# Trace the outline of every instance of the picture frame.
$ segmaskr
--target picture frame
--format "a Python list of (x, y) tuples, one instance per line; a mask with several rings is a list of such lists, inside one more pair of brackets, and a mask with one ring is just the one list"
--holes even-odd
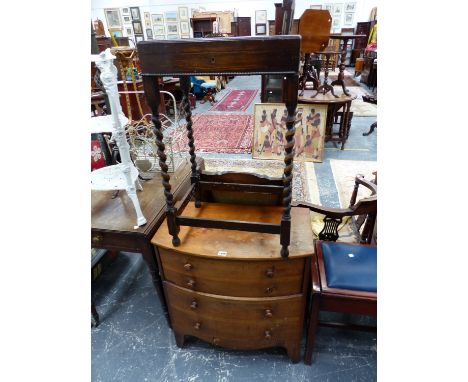
[(344, 21), (344, 25), (351, 25), (353, 24), (354, 14), (355, 13), (349, 12), (347, 13), (345, 13)]
[(165, 17), (166, 23), (173, 22), (177, 22), (178, 20), (178, 16), (177, 11), (166, 11), (165, 13)]
[(335, 30), (335, 28), (339, 28), (341, 24), (340, 21), (341, 21), (340, 18), (336, 17), (333, 18), (332, 26)]
[(342, 15), (343, 8), (343, 4), (341, 3), (339, 4), (334, 4), (333, 7), (333, 15), (334, 17), (338, 16), (338, 17)]
[(167, 24), (166, 22), (167, 32), (168, 35), (173, 34), (179, 34), (179, 23), (173, 22), (168, 22)]
[(318, 10), (322, 10), (322, 5), (320, 4), (318, 5), (310, 5), (310, 9)]
[(332, 16), (333, 14), (333, 3), (329, 3), (325, 4), (325, 10), (328, 10)]
[(122, 15), (130, 15), (130, 11), (128, 7), (126, 8), (122, 8)]
[(162, 14), (153, 14), (151, 15), (153, 24), (164, 24), (164, 15)]
[(144, 41), (144, 35), (136, 35), (135, 33), (135, 37), (136, 43), (143, 41)]
[(155, 35), (154, 38), (156, 40), (166, 40), (166, 36), (164, 35)]
[(144, 12), (145, 27), (150, 28), (151, 28), (152, 24), (151, 26), (151, 17), (150, 12)]
[(125, 30), (127, 35), (129, 36), (133, 36), (133, 28), (130, 26), (125, 26)]
[(189, 11), (188, 7), (180, 7), (179, 6), (178, 11), (179, 20), (189, 20)]
[(256, 35), (266, 35), (266, 24), (256, 24)]
[(107, 27), (107, 29), (121, 29), (122, 27), (122, 23), (120, 15), (120, 10), (117, 8), (113, 8), (109, 9), (105, 9), (104, 11), (106, 19)]
[(142, 21), (132, 21), (132, 25), (134, 30), (135, 35), (143, 35), (143, 28), (141, 22)]
[[(284, 158), (284, 152), (287, 110), (284, 103), (258, 103), (254, 105), (254, 121), (252, 155), (253, 159), (274, 159), (279, 160)], [(295, 151), (294, 161), (302, 161), (323, 162), (325, 132), (327, 116), (327, 106), (315, 104), (298, 104), (295, 125), (296, 131), (294, 136), (295, 140), (294, 152)]]
[(347, 2), (349, 3), (345, 3), (345, 6), (344, 11), (347, 12), (355, 12), (356, 8), (356, 2)]
[(178, 34), (170, 35), (169, 33), (167, 36), (168, 41), (169, 40), (179, 39), (180, 38)]
[(265, 10), (256, 10), (255, 13), (255, 20), (256, 24), (266, 24), (267, 22), (267, 11)]
[(159, 24), (153, 27), (154, 32), (154, 36), (160, 35), (164, 35), (164, 37), (166, 33), (164, 24), (159, 25)]
[(141, 17), (139, 7), (130, 7), (130, 9), (132, 20), (141, 20)]
[(147, 28), (146, 31), (146, 35), (148, 40), (152, 40), (153, 38), (153, 30), (151, 28)]
[(185, 35), (190, 34), (190, 30), (188, 21), (181, 21), (180, 24), (180, 33)]
[(111, 36), (116, 37), (123, 37), (123, 34), (122, 29), (116, 28), (109, 28), (109, 34), (110, 32)]
[(124, 15), (123, 18), (123, 22), (125, 23), (129, 23), (133, 20), (131, 20), (131, 16), (129, 15)]

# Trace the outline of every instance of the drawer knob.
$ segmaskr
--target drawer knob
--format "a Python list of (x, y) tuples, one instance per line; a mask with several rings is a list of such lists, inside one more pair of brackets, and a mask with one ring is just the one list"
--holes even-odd
[(194, 267), (189, 263), (186, 263), (184, 266), (185, 270), (189, 271), (190, 270)]
[(103, 236), (98, 234), (94, 236), (93, 235), (92, 242), (95, 243), (99, 243), (103, 238)]
[(269, 318), (273, 317), (271, 316), (273, 315), (271, 310), (270, 309), (266, 309), (265, 312), (265, 317)]
[(218, 345), (220, 341), (219, 338), (214, 337), (212, 341), (212, 342), (214, 345)]
[(194, 302), (193, 300), (190, 306), (191, 309), (194, 310), (198, 307), (198, 305), (197, 301), (194, 300)]
[(268, 287), (265, 289), (265, 293), (270, 294), (273, 292), (274, 288), (272, 287)]
[(272, 278), (274, 275), (274, 271), (271, 267), (270, 269), (267, 269), (266, 274), (267, 277)]
[(271, 332), (268, 330), (266, 330), (265, 333), (265, 338), (267, 339), (271, 339)]
[(201, 323), (197, 322), (194, 324), (194, 329), (199, 330), (201, 326)]
[(187, 287), (189, 288), (193, 288), (195, 284), (195, 281), (191, 279), (187, 282)]

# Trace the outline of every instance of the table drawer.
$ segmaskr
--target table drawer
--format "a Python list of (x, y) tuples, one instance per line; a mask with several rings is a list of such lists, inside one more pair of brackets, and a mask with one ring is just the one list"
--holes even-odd
[(205, 294), (184, 289), (168, 282), (164, 282), (173, 331), (186, 335), (192, 335), (215, 345), (236, 349), (250, 349), (277, 346), (282, 346), (286, 343), (292, 343), (300, 341), (302, 332), (302, 318), (304, 314), (303, 295), (271, 298), (235, 298)]
[(227, 296), (248, 297), (265, 297), (284, 296), (302, 293), (305, 258), (257, 261), (225, 260), (208, 259), (182, 254), (162, 248), (158, 248), (163, 269), (164, 279), (182, 287), (201, 292)]

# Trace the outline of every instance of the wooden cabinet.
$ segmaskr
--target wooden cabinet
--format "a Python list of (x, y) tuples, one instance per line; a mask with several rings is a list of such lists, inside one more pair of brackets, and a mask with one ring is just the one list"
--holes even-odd
[[(181, 245), (173, 248), (166, 224), (162, 224), (152, 240), (158, 257), (172, 326), (178, 346), (183, 346), (185, 335), (194, 336), (214, 345), (232, 349), (257, 349), (273, 347), (284, 347), (293, 363), (300, 360), (300, 349), (310, 268), (310, 258), (313, 254), (313, 243), (308, 210), (292, 207), (291, 243), (288, 258), (282, 258), (279, 254), (279, 235), (181, 226), (179, 234)], [(188, 204), (183, 214), (199, 218), (215, 216), (220, 219), (234, 218), (241, 220), (271, 222), (281, 215), (282, 206), (263, 206), (241, 205), (235, 213), (232, 205), (204, 202), (201, 208), (196, 208), (192, 202)]]

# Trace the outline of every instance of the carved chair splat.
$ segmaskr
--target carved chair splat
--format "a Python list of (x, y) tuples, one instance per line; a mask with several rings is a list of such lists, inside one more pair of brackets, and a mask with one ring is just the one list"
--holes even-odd
[[(281, 257), (289, 257), (288, 247), (290, 243), (293, 157), (294, 137), (295, 131), (294, 126), (298, 95), (298, 76), (300, 52), (300, 36), (288, 36), (267, 37), (240, 37), (217, 39), (152, 40), (138, 43), (138, 49), (146, 99), (152, 111), (152, 119), (155, 129), (159, 160), (165, 193), (168, 228), (174, 247), (181, 243), (178, 235), (180, 226), (215, 228), (280, 234)], [(235, 182), (229, 181), (225, 174), (211, 174), (209, 180), (197, 167), (190, 106), (189, 101), (190, 75), (284, 75), (284, 101), (288, 114), (286, 124), (285, 166), (281, 186), (271, 180), (265, 184), (259, 177), (253, 177), (251, 183)], [(182, 103), (186, 113), (186, 122), (191, 168), (191, 179), (192, 185), (184, 200), (174, 207), (168, 170), (166, 163), (165, 146), (163, 142), (158, 110), (159, 89), (154, 85), (154, 78), (168, 75), (179, 76), (183, 98)], [(190, 198), (193, 196), (197, 207), (201, 206), (203, 192), (216, 189), (232, 190), (267, 195), (283, 193), (283, 213), (279, 224), (186, 217), (181, 215)], [(276, 55), (278, 51), (282, 52), (281, 56)]]

